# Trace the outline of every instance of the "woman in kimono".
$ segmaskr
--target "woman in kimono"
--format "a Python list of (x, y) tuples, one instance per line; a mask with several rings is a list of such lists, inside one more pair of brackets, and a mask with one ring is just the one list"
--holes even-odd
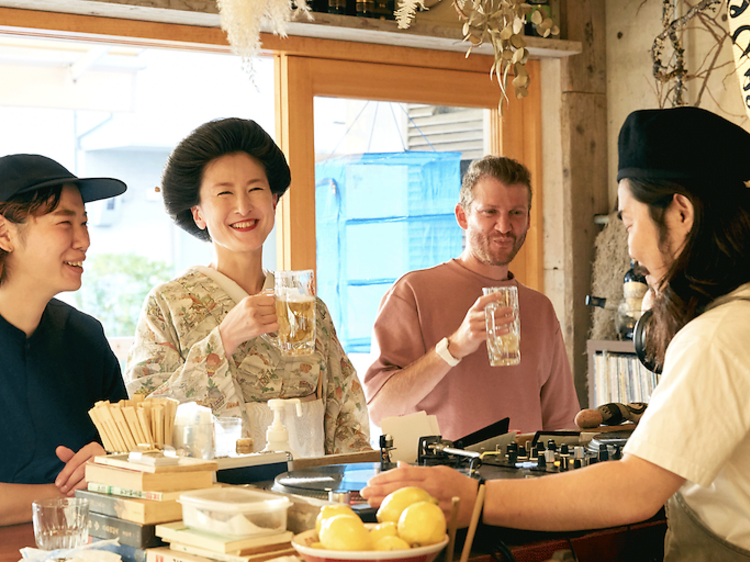
[(311, 356), (283, 357), (268, 335), (279, 329), (275, 309), (273, 273), (262, 268), (263, 245), (274, 225), (276, 205), (292, 181), (285, 156), (267, 133), (255, 121), (234, 118), (205, 122), (182, 141), (171, 154), (163, 176), (161, 190), (168, 213), (179, 226), (197, 238), (212, 243), (215, 259), (207, 266), (193, 266), (172, 281), (154, 288), (146, 299), (136, 331), (135, 344), (128, 357), (125, 379), (130, 396), (137, 393), (174, 398), (181, 402), (193, 401), (211, 408), (215, 416), (241, 417), (245, 435), (252, 438), (256, 452), (265, 446), (266, 429), (273, 419), (267, 400), (297, 398), (302, 401), (302, 417), (296, 417), (292, 407), (284, 417), (292, 449), (299, 456), (307, 457), (369, 449), (369, 423), (363, 392), (354, 369), (341, 346), (325, 304), (317, 298), (315, 351)]
[[(661, 378), (647, 409), (625, 447), (622, 460), (601, 463), (565, 473), (524, 480), (495, 480), (487, 483), (483, 519), (490, 525), (552, 531), (589, 529), (625, 525), (652, 517), (666, 502), (668, 526), (664, 559), (668, 561), (750, 560), (750, 311), (750, 149), (750, 132), (710, 112), (692, 106), (672, 109), (635, 111), (628, 117), (619, 134), (618, 208), (628, 234), (629, 255), (648, 271), (647, 280), (655, 294), (646, 342), (650, 362), (663, 368)], [(448, 509), (452, 495), (461, 496), (462, 522), (467, 523), (478, 489), (478, 483), (450, 469), (409, 467), (375, 476), (361, 494), (376, 506), (390, 491), (410, 484), (426, 488)]]

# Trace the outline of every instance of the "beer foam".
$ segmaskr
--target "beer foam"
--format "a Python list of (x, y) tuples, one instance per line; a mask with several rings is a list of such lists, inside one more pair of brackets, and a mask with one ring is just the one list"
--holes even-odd
[(289, 302), (299, 303), (314, 302), (316, 297), (309, 295), (302, 294), (295, 289), (282, 290), (277, 294), (277, 299)]

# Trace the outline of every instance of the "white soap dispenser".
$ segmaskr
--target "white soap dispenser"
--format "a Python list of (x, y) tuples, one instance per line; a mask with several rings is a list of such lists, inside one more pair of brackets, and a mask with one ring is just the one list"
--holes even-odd
[(296, 454), (292, 448), (289, 441), (289, 433), (286, 427), (282, 424), (281, 417), (282, 410), (289, 404), (296, 405), (297, 416), (302, 417), (302, 410), (300, 400), (295, 398), (286, 400), (282, 399), (274, 399), (268, 400), (267, 404), (273, 413), (274, 418), (272, 424), (268, 427), (266, 435), (267, 444), (264, 450), (266, 452), (286, 451), (291, 453), (294, 458)]

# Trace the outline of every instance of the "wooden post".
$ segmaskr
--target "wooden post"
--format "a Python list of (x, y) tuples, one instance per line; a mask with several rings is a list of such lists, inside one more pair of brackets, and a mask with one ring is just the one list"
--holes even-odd
[(563, 36), (569, 40), (581, 41), (584, 50), (581, 54), (564, 59), (561, 64), (562, 111), (561, 119), (563, 180), (563, 218), (566, 243), (564, 296), (566, 324), (564, 333), (579, 399), (583, 408), (587, 405), (586, 375), (587, 371), (586, 340), (590, 325), (591, 313), (584, 303), (585, 295), (590, 292), (592, 263), (594, 258), (594, 242), (598, 229), (594, 222), (594, 215), (608, 213), (608, 182), (612, 181), (607, 166), (606, 69), (605, 34), (605, 0), (564, 0), (561, 12), (565, 17), (561, 24)]

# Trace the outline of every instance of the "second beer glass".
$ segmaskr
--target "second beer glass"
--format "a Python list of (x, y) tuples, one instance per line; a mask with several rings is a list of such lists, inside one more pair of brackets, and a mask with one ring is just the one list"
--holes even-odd
[[(483, 294), (502, 293), (502, 297), (497, 301), (485, 306), (485, 316), (487, 335), (487, 347), (490, 364), (494, 366), (506, 366), (519, 364), (521, 359), (520, 350), (520, 322), (518, 302), (517, 287), (513, 286), (504, 286), (500, 287), (483, 287)], [(512, 307), (513, 321), (509, 324), (496, 325), (495, 318), (495, 310), (505, 307)]]
[(314, 274), (313, 270), (302, 270), (300, 271), (279, 271), (275, 273), (275, 285), (276, 311), (279, 325), (278, 342), (282, 355), (289, 356), (296, 356), (312, 354), (315, 348), (315, 307)]

